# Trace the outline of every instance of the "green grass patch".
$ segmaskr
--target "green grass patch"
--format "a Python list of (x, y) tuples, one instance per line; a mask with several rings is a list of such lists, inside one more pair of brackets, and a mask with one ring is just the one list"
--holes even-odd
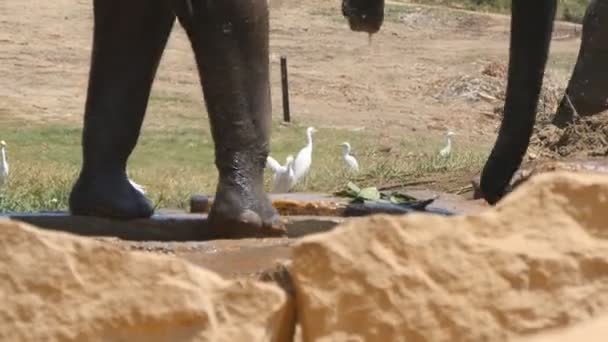
[[(129, 159), (128, 172), (132, 179), (146, 188), (147, 195), (157, 207), (187, 209), (191, 195), (197, 193), (214, 193), (218, 174), (214, 162), (214, 147), (204, 106), (201, 99), (187, 94), (154, 90), (150, 98), (148, 112), (137, 146)], [(423, 133), (402, 139), (393, 139), (393, 150), (388, 154), (377, 151), (378, 133), (316, 127), (320, 130), (314, 137), (313, 165), (309, 176), (294, 190), (299, 191), (315, 191), (328, 193), (341, 189), (352, 179), (363, 185), (377, 185), (408, 181), (423, 177), (439, 177), (444, 174), (457, 174), (462, 171), (479, 169), (485, 157), (485, 149), (456, 140), (455, 152), (451, 160), (439, 160), (434, 157), (443, 143), (441, 136), (431, 137)], [(16, 211), (25, 212), (48, 210), (67, 210), (69, 192), (78, 175), (82, 159), (81, 142), (82, 127), (74, 123), (45, 124), (33, 122), (13, 122), (9, 125), (4, 120), (0, 125), (0, 139), (6, 141), (10, 170), (9, 182), (0, 190), (0, 212)], [(295, 155), (306, 144), (305, 127), (296, 124), (285, 126), (275, 123), (272, 128), (271, 155), (282, 163), (288, 154)], [(362, 170), (359, 174), (353, 175), (345, 172), (340, 145), (344, 141), (350, 142), (357, 154)], [(269, 170), (265, 177), (266, 187), (269, 191), (271, 175)]]
[[(321, 128), (314, 138), (313, 164), (310, 174), (295, 190), (330, 193), (341, 189), (351, 180), (363, 186), (391, 184), (479, 170), (485, 159), (485, 149), (456, 142), (453, 156), (448, 161), (434, 157), (442, 144), (442, 137), (419, 136), (396, 142), (390, 154), (377, 151), (377, 136), (371, 133)], [(69, 191), (77, 176), (81, 161), (81, 128), (56, 126), (0, 129), (0, 137), (8, 143), (7, 151), (11, 169), (8, 183), (0, 191), (0, 212), (14, 211), (67, 210)], [(179, 129), (148, 129), (144, 131), (129, 163), (129, 176), (145, 187), (151, 200), (159, 207), (186, 209), (191, 195), (195, 193), (214, 193), (216, 185), (217, 173), (214, 164), (213, 143), (209, 131), (204, 128), (183, 128)], [(275, 125), (272, 132), (271, 155), (282, 163), (288, 154), (295, 154), (306, 144), (305, 127)], [(361, 166), (361, 172), (357, 174), (348, 173), (344, 167), (339, 144), (344, 141), (350, 141)], [(271, 174), (269, 170), (264, 179), (269, 190)]]

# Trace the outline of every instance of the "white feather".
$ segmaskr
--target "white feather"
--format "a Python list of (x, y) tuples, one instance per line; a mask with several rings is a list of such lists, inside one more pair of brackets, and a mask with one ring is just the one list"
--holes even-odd
[(145, 188), (132, 180), (129, 177), (128, 179), (129, 183), (139, 192), (143, 195), (144, 193), (145, 195)]
[(298, 181), (307, 174), (310, 168), (312, 160), (312, 153), (313, 147), (312, 134), (316, 132), (316, 129), (313, 127), (307, 127), (307, 145), (299, 151), (295, 159), (294, 164), (294, 181), (297, 182)]
[(6, 182), (8, 178), (9, 172), (9, 166), (5, 149), (6, 147), (6, 142), (2, 140), (1, 142), (0, 140), (0, 152), (1, 156), (0, 161), (0, 186), (3, 186)]
[(281, 169), (273, 175), (273, 184), (272, 193), (288, 193), (295, 184), (295, 181), (293, 165), (294, 159), (292, 155), (287, 157), (285, 166), (281, 166)]
[(345, 161), (347, 168), (348, 166), (349, 171), (356, 172), (360, 171), (359, 170), (359, 165), (355, 157), (350, 154), (351, 150), (351, 145), (347, 142), (345, 142), (340, 145), (343, 146), (343, 160)]
[(270, 169), (275, 173), (280, 171), (283, 167), (279, 164), (280, 163), (270, 156), (268, 156), (266, 160), (266, 167)]
[(452, 142), (451, 137), (455, 135), (456, 134), (450, 131), (446, 133), (446, 143), (445, 147), (440, 150), (439, 155), (440, 157), (445, 158), (450, 156), (452, 147)]

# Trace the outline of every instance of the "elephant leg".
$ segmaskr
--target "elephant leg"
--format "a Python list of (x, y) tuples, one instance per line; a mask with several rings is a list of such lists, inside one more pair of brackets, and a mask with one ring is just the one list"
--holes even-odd
[(266, 0), (208, 0), (173, 0), (174, 9), (191, 42), (200, 76), (215, 146), (215, 163), (219, 173), (219, 179), (214, 203), (209, 215), (209, 224), (221, 237), (235, 237), (280, 235), (284, 233), (277, 213), (263, 189), (263, 173), (268, 152), (271, 117), (271, 108), (269, 78), (269, 14)]
[(535, 120), (538, 101), (548, 54), (556, 8), (556, 0), (533, 1), (529, 0), (512, 0), (511, 34), (509, 72), (504, 115), (496, 142), (483, 170), (481, 180), (481, 188), (484, 197), (489, 203), (494, 204), (502, 197), (514, 173), (520, 166), (528, 147)]
[[(593, 115), (608, 109), (608, 6), (608, 0), (592, 0), (584, 16), (582, 40), (576, 65), (564, 96), (553, 120), (553, 124), (559, 127), (564, 127), (575, 120), (573, 107), (580, 116), (586, 116)], [(569, 96), (570, 102), (565, 96)]]
[(79, 177), (72, 190), (69, 202), (71, 212), (76, 215), (88, 215), (127, 219), (152, 216), (153, 212), (151, 203), (130, 185), (125, 171), (127, 160), (138, 140), (154, 76), (175, 18), (167, 0), (94, 0), (94, 32), (92, 57), (84, 119), (83, 139), (83, 163)]

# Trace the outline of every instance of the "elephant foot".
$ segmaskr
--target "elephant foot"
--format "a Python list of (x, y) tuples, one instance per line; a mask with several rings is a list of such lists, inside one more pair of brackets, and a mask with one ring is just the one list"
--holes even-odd
[(273, 237), (286, 236), (286, 231), (284, 225), (280, 222), (279, 215), (272, 205), (270, 200), (264, 192), (260, 190), (252, 190), (235, 182), (224, 182), (220, 181), (214, 202), (209, 215), (209, 223), (211, 228), (216, 232), (217, 238)]
[(151, 217), (154, 211), (151, 202), (131, 185), (124, 173), (118, 173), (114, 175), (105, 174), (92, 176), (81, 175), (71, 192), (69, 200), (69, 205), (72, 215), (93, 216), (118, 219), (129, 219), (146, 218)]

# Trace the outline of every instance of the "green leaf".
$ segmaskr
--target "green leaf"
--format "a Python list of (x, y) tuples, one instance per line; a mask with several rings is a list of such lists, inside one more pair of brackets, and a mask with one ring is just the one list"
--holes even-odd
[(367, 187), (369, 188), (365, 188), (360, 191), (358, 197), (361, 198), (365, 200), (373, 201), (377, 201), (381, 199), (380, 193), (376, 187)]
[(392, 193), (389, 198), (389, 202), (397, 204), (409, 203), (418, 201), (419, 200), (411, 196), (401, 193)]
[(355, 194), (356, 195), (360, 193), (361, 191), (361, 189), (356, 185), (352, 182), (349, 182), (347, 186), (349, 190)]
[(361, 190), (358, 186), (351, 182), (349, 182), (346, 189), (335, 192), (334, 195), (342, 197), (347, 197), (355, 199), (357, 199)]

